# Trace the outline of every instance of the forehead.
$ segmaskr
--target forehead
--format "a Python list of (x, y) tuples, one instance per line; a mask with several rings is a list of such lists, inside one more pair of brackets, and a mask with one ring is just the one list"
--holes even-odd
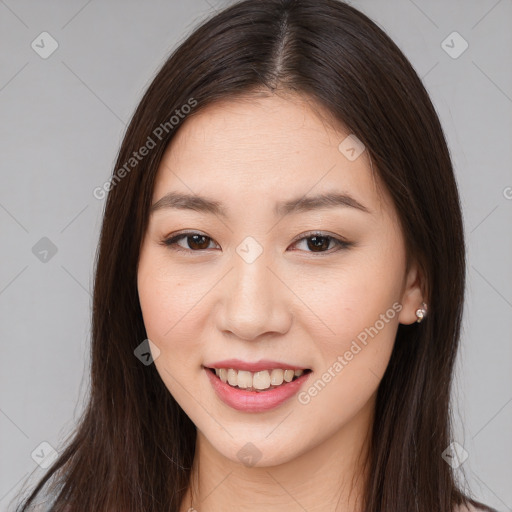
[(248, 158), (254, 161), (257, 154), (263, 159), (270, 161), (277, 157), (291, 159), (294, 155), (309, 156), (312, 149), (315, 155), (331, 146), (349, 134), (345, 128), (334, 121), (326, 110), (308, 97), (295, 94), (263, 94), (257, 95), (247, 95), (216, 102), (191, 115), (183, 124), (172, 141), (169, 150), (175, 153), (191, 150), (193, 145), (200, 146), (204, 150), (219, 152), (223, 151), (225, 160), (236, 159), (243, 161)]
[(229, 204), (257, 205), (263, 199), (276, 203), (285, 198), (336, 191), (348, 194), (374, 211), (382, 207), (382, 187), (377, 187), (377, 176), (372, 171), (368, 151), (363, 151), (356, 159), (349, 159), (343, 150), (352, 136), (341, 123), (336, 123), (327, 111), (307, 97), (295, 95), (274, 95), (249, 96), (213, 103), (187, 118), (180, 127), (168, 147), (160, 164), (154, 190), (153, 203), (171, 191), (212, 195)]

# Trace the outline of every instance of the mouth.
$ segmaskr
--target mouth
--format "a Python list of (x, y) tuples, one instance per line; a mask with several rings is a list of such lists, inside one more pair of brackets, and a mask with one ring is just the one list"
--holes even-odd
[(311, 372), (311, 369), (293, 369), (289, 368), (285, 369), (275, 368), (253, 372), (245, 370), (239, 370), (232, 368), (217, 368), (205, 367), (205, 369), (213, 374), (217, 379), (235, 389), (251, 392), (262, 393), (278, 388), (283, 387), (290, 383)]

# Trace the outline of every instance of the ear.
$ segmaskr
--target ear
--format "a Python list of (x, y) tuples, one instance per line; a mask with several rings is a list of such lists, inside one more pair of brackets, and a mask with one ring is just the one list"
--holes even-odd
[(410, 267), (407, 273), (400, 303), (403, 305), (398, 318), (399, 323), (407, 325), (412, 324), (417, 321), (416, 310), (421, 307), (422, 302), (424, 302), (423, 283), (423, 277), (416, 262), (414, 262)]

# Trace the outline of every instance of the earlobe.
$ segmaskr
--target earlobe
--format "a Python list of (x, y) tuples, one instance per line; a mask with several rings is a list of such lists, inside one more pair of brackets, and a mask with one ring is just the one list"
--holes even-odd
[(427, 314), (427, 305), (424, 301), (425, 296), (422, 285), (422, 278), (418, 268), (417, 264), (413, 264), (408, 272), (405, 286), (402, 295), (402, 301), (401, 299), (402, 309), (398, 319), (400, 324), (409, 325), (417, 322), (421, 322)]

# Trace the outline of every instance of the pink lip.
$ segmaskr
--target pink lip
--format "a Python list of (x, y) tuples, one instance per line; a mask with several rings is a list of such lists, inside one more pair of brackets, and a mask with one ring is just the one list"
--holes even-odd
[(278, 406), (295, 395), (310, 376), (312, 372), (304, 374), (290, 383), (287, 383), (273, 389), (261, 392), (240, 390), (229, 385), (223, 382), (209, 369), (205, 367), (204, 369), (218, 397), (227, 405), (235, 409), (246, 412), (263, 412), (269, 410)]
[(292, 370), (299, 369), (305, 370), (308, 369), (298, 366), (292, 366), (292, 365), (280, 362), (267, 360), (262, 360), (253, 363), (244, 361), (237, 359), (229, 359), (202, 365), (208, 368), (215, 368), (219, 369), (221, 368), (243, 370), (253, 372), (275, 369), (294, 369)]

